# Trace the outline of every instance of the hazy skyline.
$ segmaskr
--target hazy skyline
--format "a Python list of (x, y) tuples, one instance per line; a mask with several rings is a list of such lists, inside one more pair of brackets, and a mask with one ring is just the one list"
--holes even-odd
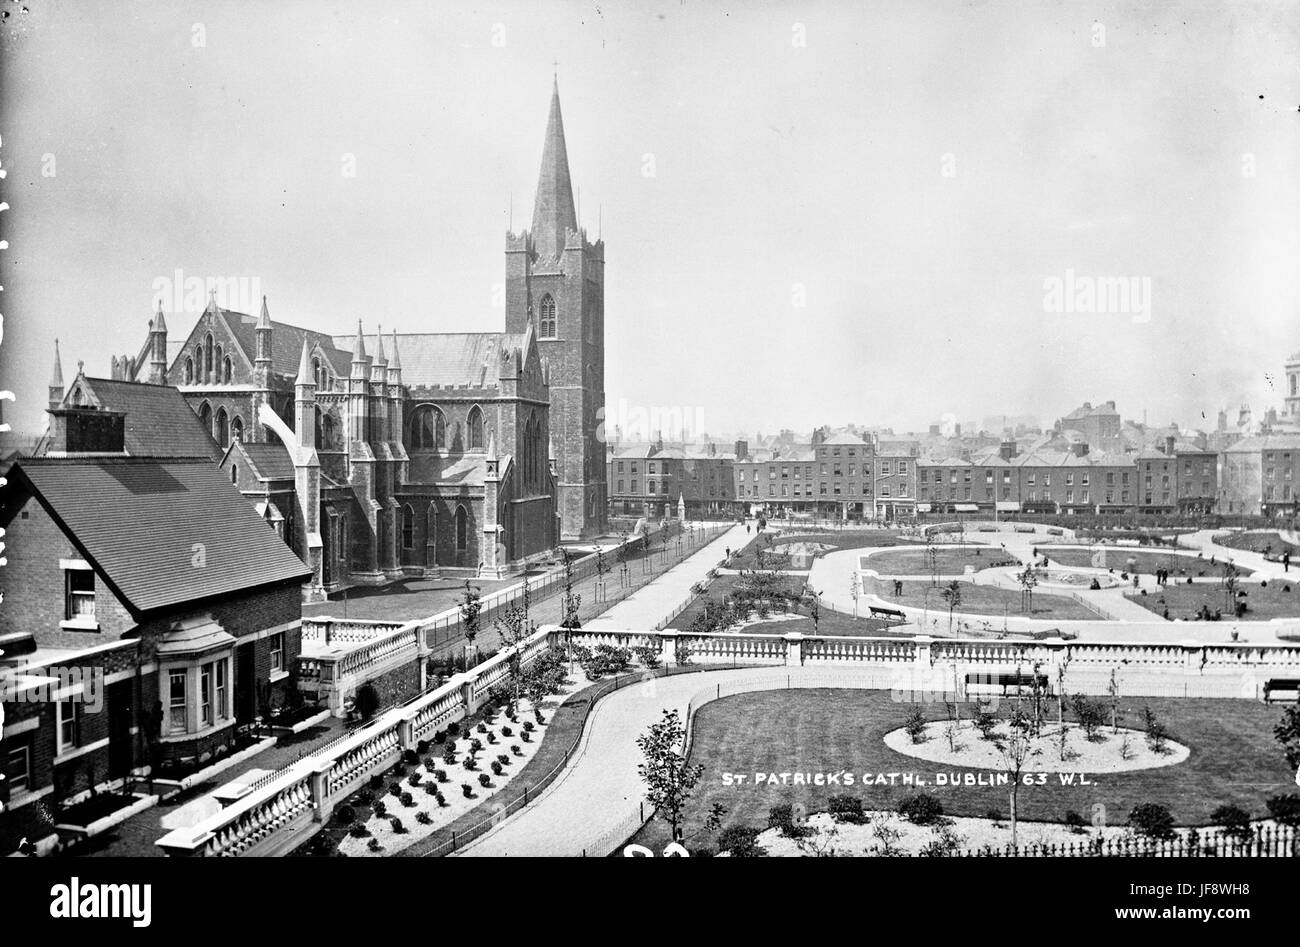
[[(64, 373), (109, 374), (109, 356), (140, 351), (157, 280), (174, 275), (256, 279), (275, 319), (338, 334), (380, 324), (400, 332), (501, 330), (504, 232), (528, 226), (555, 59), (581, 223), (606, 240), (607, 404), (694, 410), (712, 434), (853, 423), (922, 431), (934, 419), (1034, 414), (1046, 425), (1085, 401), (1115, 400), (1124, 417), (1213, 428), (1218, 408), (1281, 406), (1281, 365), (1300, 345), (1300, 76), (1300, 13), (1287, 3), (1086, 4), (796, 3), (752, 9), (666, 3), (631, 11), (579, 3), (503, 3), (477, 10), (409, 3), (101, 3), (73, 6), (30, 0), (3, 33), (3, 228), (0, 373), (17, 398), (4, 415), (16, 429), (41, 430), (54, 337), (61, 338)], [(1044, 311), (1045, 279), (1132, 278), (1150, 286), (1149, 312), (1094, 314)], [(168, 312), (173, 335), (194, 321)]]

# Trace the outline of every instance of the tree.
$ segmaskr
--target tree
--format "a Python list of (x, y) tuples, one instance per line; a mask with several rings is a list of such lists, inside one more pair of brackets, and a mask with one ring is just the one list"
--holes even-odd
[(1213, 810), (1210, 817), (1211, 823), (1220, 827), (1223, 835), (1238, 845), (1248, 845), (1254, 838), (1254, 831), (1249, 813), (1234, 805), (1222, 805)]
[(1240, 577), (1240, 571), (1230, 559), (1224, 563), (1223, 577), (1222, 581), (1226, 599), (1226, 611), (1231, 615), (1237, 615), (1236, 602), (1236, 593)]
[(850, 595), (853, 602), (854, 610), (854, 619), (858, 618), (858, 604), (860, 592), (858, 575), (855, 571), (850, 573)]
[(949, 617), (949, 631), (952, 632), (954, 610), (960, 605), (962, 596), (960, 583), (955, 579), (942, 589), (942, 596), (948, 605)]
[(638, 765), (638, 773), (645, 783), (647, 798), (653, 807), (661, 812), (670, 825), (673, 839), (680, 840), (683, 809), (704, 771), (703, 765), (691, 765), (685, 754), (684, 744), (685, 730), (676, 709), (664, 711), (661, 719), (649, 727), (645, 734), (637, 738), (637, 744), (644, 757), (644, 762)]
[[(1012, 851), (1016, 852), (1018, 845), (1018, 791), (1027, 763), (1041, 751), (1034, 747), (1030, 723), (1021, 706), (1021, 698), (1017, 687), (1017, 694), (1012, 713), (1012, 720), (1005, 736), (994, 740), (994, 744), (1000, 755), (1003, 771), (1007, 775), (1010, 786), (1010, 818)], [(1017, 680), (1021, 676), (1017, 667)]]
[(610, 568), (604, 555), (603, 548), (598, 545), (596, 553), (595, 568), (597, 576), (597, 598), (603, 600), (605, 596), (605, 581), (604, 577), (609, 573)]
[(463, 598), (459, 606), (462, 628), (466, 643), (465, 651), (467, 667), (469, 663), (469, 651), (473, 646), (480, 628), (480, 615), (482, 604), (479, 589), (471, 584), (468, 578), (465, 582)]
[(1024, 570), (1015, 576), (1021, 586), (1022, 612), (1032, 614), (1032, 600), (1033, 590), (1038, 582), (1037, 574), (1031, 563), (1025, 566)]
[(577, 629), (581, 627), (579, 613), (581, 602), (581, 595), (573, 591), (574, 576), (573, 571), (572, 558), (567, 550), (562, 550), (563, 573), (564, 577), (562, 601), (561, 606), (561, 627), (567, 629)]
[(1130, 813), (1129, 824), (1137, 835), (1153, 839), (1167, 839), (1175, 836), (1173, 816), (1166, 806), (1152, 803), (1144, 803), (1133, 808)]
[(1292, 706), (1285, 709), (1283, 716), (1274, 729), (1275, 738), (1281, 745), (1286, 760), (1291, 770), (1300, 770), (1300, 706)]
[(1080, 725), (1089, 741), (1096, 742), (1098, 738), (1098, 733), (1104, 722), (1105, 713), (1101, 704), (1082, 694), (1075, 694), (1072, 699), (1072, 708)]
[(513, 691), (515, 703), (519, 699), (523, 674), (521, 662), (517, 647), (537, 631), (537, 625), (530, 621), (526, 610), (520, 606), (512, 605), (502, 611), (493, 621), (503, 646), (512, 649), (509, 660), (510, 679), (509, 684)]
[(1110, 674), (1110, 679), (1107, 690), (1109, 698), (1112, 733), (1118, 733), (1118, 724), (1120, 716), (1119, 711), (1119, 701), (1120, 691), (1116, 671), (1113, 667)]
[(616, 549), (616, 558), (620, 567), (620, 585), (626, 585), (629, 577), (629, 566), (628, 562), (629, 552), (629, 537), (625, 530), (621, 535), (619, 544)]
[(814, 624), (814, 634), (818, 633), (819, 628), (820, 610), (820, 594), (809, 587), (810, 594), (808, 604), (809, 614)]
[(934, 544), (934, 534), (927, 533), (925, 538), (927, 561), (931, 578), (931, 583), (932, 587), (938, 587), (938, 551)]
[(1143, 712), (1145, 735), (1148, 746), (1151, 751), (1158, 754), (1164, 754), (1167, 750), (1168, 730), (1148, 705), (1144, 705)]

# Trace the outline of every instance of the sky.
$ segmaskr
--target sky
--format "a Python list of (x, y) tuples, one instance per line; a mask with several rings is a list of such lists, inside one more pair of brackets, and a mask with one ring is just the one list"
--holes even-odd
[[(553, 76), (557, 75), (581, 224), (606, 241), (607, 417), (677, 409), (714, 436), (853, 423), (922, 431), (934, 420), (1034, 414), (1046, 425), (1085, 401), (1115, 400), (1124, 417), (1212, 428), (1219, 408), (1280, 406), (1283, 362), (1300, 344), (1300, 9), (1292, 3), (939, 2), (597, 3), (176, 2), (0, 3), (0, 161), (2, 165), (0, 386), (15, 393), (4, 415), (16, 430), (41, 430), (56, 336), (65, 374), (108, 375), (110, 355), (139, 352), (156, 298), (174, 276), (255, 280), (276, 319), (342, 335), (362, 322), (404, 332), (501, 330), (505, 231), (528, 226)], [(197, 314), (168, 294), (168, 326), (187, 330)], [(1123, 280), (1127, 298), (1085, 295), (1100, 280)]]

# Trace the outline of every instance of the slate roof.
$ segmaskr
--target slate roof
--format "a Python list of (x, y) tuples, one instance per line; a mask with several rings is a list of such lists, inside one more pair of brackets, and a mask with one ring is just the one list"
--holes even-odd
[[(242, 451), (252, 468), (255, 475), (261, 480), (291, 480), (296, 476), (292, 460), (286, 447), (279, 443), (238, 443), (238, 449)], [(231, 450), (235, 450), (236, 446), (232, 443)]]
[(205, 456), (216, 462), (221, 458), (223, 451), (175, 387), (97, 378), (82, 377), (97, 407), (124, 413), (125, 450), (133, 456), (168, 457), (184, 457)]
[[(113, 590), (137, 614), (275, 583), (306, 580), (311, 572), (257, 514), (224, 473), (205, 457), (34, 458), (20, 461), (10, 473), (10, 487), (0, 494), (8, 501), (16, 487), (29, 484), (45, 508)], [(205, 566), (193, 565), (195, 543), (204, 545)], [(16, 512), (7, 501), (2, 504), (5, 521)]]
[[(351, 356), (349, 351), (341, 349), (336, 345), (336, 339), (327, 334), (276, 321), (271, 319), (272, 332), (271, 337), (272, 373), (296, 377), (298, 371), (304, 339), (312, 348), (319, 346), (323, 355), (327, 358), (335, 374), (346, 378), (350, 371)], [(256, 355), (256, 329), (257, 317), (236, 311), (221, 309), (221, 313), (251, 364)]]
[[(522, 348), (524, 337), (520, 334), (496, 332), (477, 333), (397, 333), (397, 345), (401, 364), (403, 385), (410, 387), (498, 387), (502, 353)], [(350, 352), (356, 336), (334, 336), (332, 344)], [(373, 335), (362, 338), (368, 352), (375, 351), (376, 340)], [(392, 346), (392, 336), (385, 336), (385, 351)], [(350, 370), (350, 364), (342, 373), (345, 378)]]

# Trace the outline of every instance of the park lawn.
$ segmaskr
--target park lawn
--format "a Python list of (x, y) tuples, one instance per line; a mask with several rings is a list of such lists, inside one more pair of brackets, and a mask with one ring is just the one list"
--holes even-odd
[(1283, 539), (1277, 531), (1266, 532), (1248, 532), (1217, 534), (1212, 537), (1214, 543), (1225, 547), (1275, 556), (1280, 556), (1289, 550), (1294, 559), (1300, 552), (1300, 547)]
[[(853, 530), (846, 529), (841, 531), (813, 532), (802, 532), (795, 530), (777, 535), (765, 534), (763, 539), (765, 555), (772, 545), (780, 545), (805, 542), (833, 547), (825, 553), (849, 549), (882, 547), (918, 544), (917, 540), (908, 538), (896, 530), (865, 529)], [(756, 563), (752, 543), (744, 553), (733, 560), (731, 567), (739, 569), (754, 568)], [(771, 545), (767, 543), (771, 536)]]
[[(756, 623), (737, 630), (745, 634), (782, 635), (794, 632), (835, 636), (898, 636), (898, 632), (892, 630), (895, 626), (886, 621), (868, 618), (855, 618), (850, 614), (841, 614), (823, 605), (819, 614), (819, 620), (816, 630), (806, 606), (800, 605), (797, 618), (785, 618), (786, 613), (774, 610), (771, 621)], [(734, 575), (723, 575), (712, 581), (703, 595), (697, 597), (670, 625), (678, 631), (687, 631), (708, 600), (720, 603), (739, 586), (742, 577)], [(805, 580), (802, 576), (787, 576), (782, 579), (781, 588), (796, 592), (803, 588)], [(861, 611), (865, 616), (868, 608), (863, 604)]]
[[(1011, 807), (1005, 786), (934, 786), (935, 774), (990, 773), (936, 764), (895, 752), (883, 744), (884, 734), (900, 727), (917, 704), (892, 700), (890, 692), (849, 689), (798, 689), (740, 694), (702, 706), (695, 720), (691, 759), (705, 770), (684, 814), (687, 849), (712, 847), (715, 837), (702, 833), (702, 823), (715, 803), (727, 810), (722, 824), (765, 828), (770, 807), (785, 803), (802, 804), (809, 813), (825, 810), (830, 796), (847, 792), (860, 798), (867, 809), (894, 809), (903, 798), (921, 790), (938, 796), (947, 814), (980, 817), (995, 809), (1005, 817)], [(1170, 739), (1190, 747), (1191, 755), (1184, 763), (1134, 772), (1090, 775), (1091, 785), (1065, 785), (1052, 773), (1046, 785), (1023, 787), (1018, 796), (1018, 816), (1031, 821), (1063, 821), (1067, 810), (1075, 810), (1091, 821), (1095, 806), (1104, 806), (1106, 824), (1121, 827), (1135, 805), (1151, 802), (1167, 806), (1179, 825), (1206, 825), (1217, 806), (1234, 803), (1256, 817), (1267, 816), (1265, 802), (1270, 796), (1294, 791), (1293, 777), (1271, 732), (1282, 710), (1249, 700), (1121, 698), (1121, 725), (1141, 728), (1142, 707), (1147, 704), (1170, 730)], [(847, 773), (855, 774), (855, 786), (753, 785), (754, 773)], [(640, 831), (634, 840), (659, 852), (667, 842), (666, 823), (656, 818)], [(860, 785), (861, 774), (913, 774), (927, 786)], [(943, 704), (920, 704), (929, 720), (946, 719)], [(744, 785), (724, 785), (723, 774), (747, 774)], [(979, 738), (966, 728), (962, 739)], [(1051, 703), (1049, 719), (1055, 721), (1055, 703)]]
[[(1098, 620), (1100, 616), (1069, 596), (1040, 592), (1034, 592), (1032, 613), (1025, 613), (1021, 607), (1021, 592), (1017, 589), (1010, 589), (961, 581), (960, 586), (961, 600), (955, 610), (955, 614), (1019, 617), (1055, 620)], [(907, 580), (903, 582), (903, 593), (902, 597), (893, 595), (893, 583), (889, 580), (867, 580), (868, 586), (875, 585), (877, 595), (891, 602), (916, 608), (928, 607), (932, 618), (947, 616), (947, 605), (942, 593), (945, 583), (935, 586), (928, 581)]]
[[(962, 575), (967, 566), (980, 570), (991, 567), (1020, 565), (1019, 560), (999, 547), (974, 545), (957, 548), (940, 548), (935, 550), (936, 559), (935, 566), (937, 575)], [(929, 551), (923, 548), (900, 550), (888, 550), (861, 556), (861, 566), (883, 575), (931, 575)]]
[[(1204, 604), (1211, 613), (1219, 609), (1223, 620), (1232, 620), (1232, 615), (1225, 590), (1220, 585), (1205, 583), (1175, 585), (1171, 582), (1167, 587), (1144, 595), (1127, 595), (1130, 600), (1161, 616), (1167, 607), (1170, 619), (1193, 619)], [(1300, 617), (1300, 583), (1273, 580), (1266, 585), (1244, 584), (1238, 586), (1238, 591), (1246, 593), (1247, 610), (1239, 620), (1250, 621), (1266, 621), (1276, 618)]]
[[(1039, 548), (1040, 554), (1048, 557), (1050, 564), (1072, 567), (1106, 568), (1117, 572), (1130, 571), (1129, 560), (1135, 561), (1134, 571), (1153, 575), (1156, 569), (1171, 569), (1171, 577), (1214, 577), (1223, 575), (1226, 563), (1221, 560), (1212, 561), (1208, 558), (1156, 552), (1128, 547), (1099, 545), (1091, 548), (1061, 549), (1046, 545)], [(1249, 576), (1252, 570), (1238, 566), (1238, 575)]]

